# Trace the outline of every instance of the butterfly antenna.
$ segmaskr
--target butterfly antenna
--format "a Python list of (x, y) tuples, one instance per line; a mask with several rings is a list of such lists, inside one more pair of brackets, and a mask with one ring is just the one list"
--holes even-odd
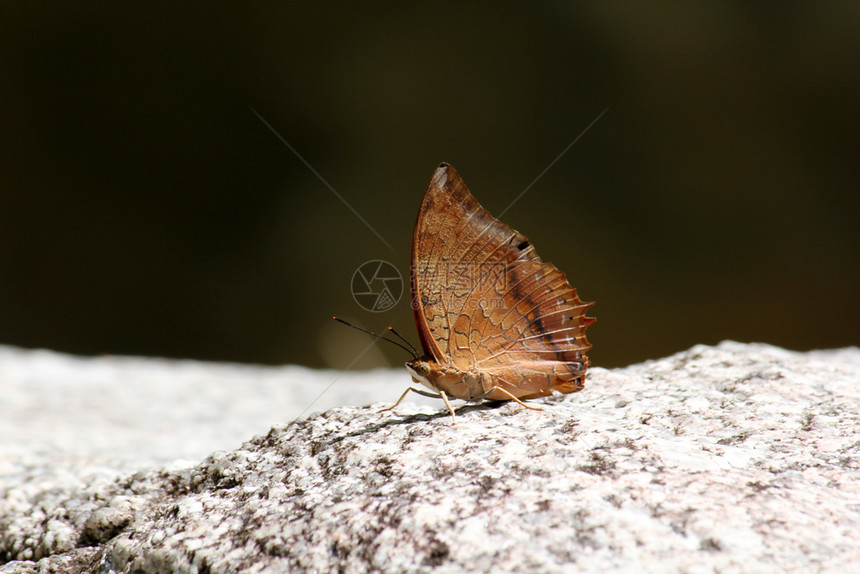
[(413, 358), (418, 358), (419, 354), (416, 348), (404, 337), (397, 332), (393, 327), (389, 326), (388, 330), (396, 336), (408, 346), (413, 354)]
[(395, 345), (415, 356), (414, 351), (406, 347), (400, 343), (396, 341), (385, 338), (384, 336), (373, 332), (369, 330), (353, 324), (335, 316), (333, 319), (338, 322), (355, 329)]

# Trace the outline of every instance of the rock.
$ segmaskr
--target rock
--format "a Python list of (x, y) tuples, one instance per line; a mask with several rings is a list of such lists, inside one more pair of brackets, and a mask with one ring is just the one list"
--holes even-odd
[(860, 349), (796, 353), (764, 345), (727, 342), (714, 347), (699, 346), (667, 358), (616, 370), (592, 369), (583, 392), (536, 401), (545, 410), (532, 412), (512, 403), (471, 405), (459, 409), (456, 427), (442, 406), (404, 406), (396, 412), (378, 412), (380, 406), (336, 408), (271, 430), (233, 450), (216, 452), (198, 464), (180, 463), (130, 472), (78, 467), (46, 474), (36, 466), (0, 479), (0, 572), (121, 572), (442, 571), (671, 571), (714, 572), (848, 571), (860, 563), (856, 532), (860, 529)]
[(273, 425), (337, 406), (366, 404), (377, 401), (393, 401), (401, 394), (408, 377), (402, 369), (357, 373), (317, 370), (294, 366), (278, 368), (233, 364), (126, 357), (76, 357), (48, 351), (32, 351), (0, 346), (0, 477), (30, 467), (71, 468), (85, 464), (95, 468), (130, 471), (167, 464), (179, 459), (196, 463), (214, 450), (236, 448), (253, 435), (267, 432)]

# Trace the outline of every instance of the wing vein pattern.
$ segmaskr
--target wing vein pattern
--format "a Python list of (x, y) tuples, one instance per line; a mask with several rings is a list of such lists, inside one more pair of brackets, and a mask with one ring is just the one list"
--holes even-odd
[(454, 366), (462, 370), (480, 369), (506, 388), (520, 388), (519, 397), (548, 395), (551, 389), (567, 392), (581, 388), (583, 376), (589, 364), (586, 352), (590, 347), (584, 329), (594, 320), (584, 315), (591, 304), (581, 301), (563, 273), (550, 263), (543, 262), (526, 237), (506, 224), (497, 220), (477, 202), (453, 168), (443, 163), (435, 173), (426, 191), (416, 223), (411, 263), (413, 306), (424, 352), (442, 365)]

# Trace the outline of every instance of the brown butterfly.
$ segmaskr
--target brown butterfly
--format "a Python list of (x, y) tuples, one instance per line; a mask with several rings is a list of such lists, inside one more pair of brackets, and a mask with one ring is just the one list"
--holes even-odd
[(436, 392), (430, 393), (410, 387), (390, 409), (395, 408), (410, 391), (444, 400), (453, 418), (455, 413), (447, 397), (469, 400), (513, 400), (530, 409), (522, 400), (550, 395), (554, 391), (567, 394), (582, 389), (585, 373), (590, 363), (585, 353), (590, 347), (584, 329), (595, 320), (584, 315), (593, 302), (583, 303), (562, 272), (550, 263), (543, 262), (526, 237), (495, 218), (476, 201), (454, 168), (444, 163), (437, 168), (425, 192), (414, 229), (411, 262), (411, 289), (413, 310), (423, 355), (405, 363), (414, 380)]

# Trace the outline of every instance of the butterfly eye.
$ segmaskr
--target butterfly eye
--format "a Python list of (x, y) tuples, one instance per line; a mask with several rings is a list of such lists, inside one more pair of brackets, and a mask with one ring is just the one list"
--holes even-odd
[(425, 361), (415, 360), (406, 363), (407, 368), (408, 368), (416, 374), (422, 377), (426, 377), (431, 371), (429, 364)]

